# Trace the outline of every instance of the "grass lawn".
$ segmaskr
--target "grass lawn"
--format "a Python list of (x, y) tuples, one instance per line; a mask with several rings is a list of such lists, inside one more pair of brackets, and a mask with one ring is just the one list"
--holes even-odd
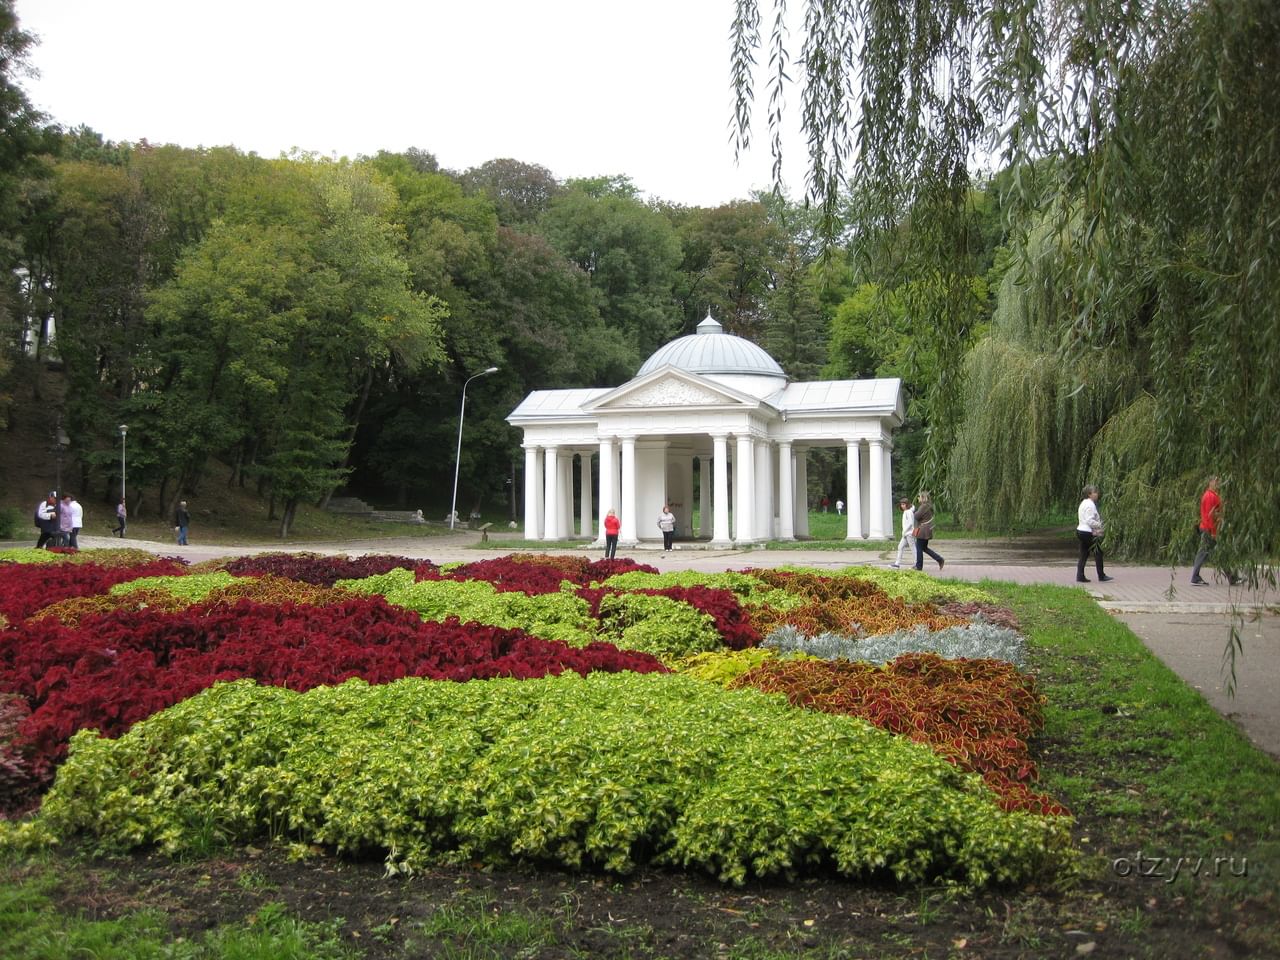
[(444, 867), (413, 878), (381, 879), (379, 861), (341, 860), (324, 853), (295, 863), (273, 849), (218, 849), (208, 860), (177, 862), (147, 854), (102, 861), (74, 848), (0, 861), (0, 940), (5, 958), (136, 957), (495, 957), (742, 958), (817, 957), (1280, 956), (1280, 765), (1254, 748), (1241, 733), (1148, 652), (1132, 632), (1075, 589), (986, 582), (1019, 616), (1029, 643), (1029, 666), (1047, 699), (1045, 729), (1031, 742), (1044, 790), (1073, 810), (1080, 860), (1071, 875), (1051, 877), (1032, 887), (967, 895), (944, 889), (862, 885), (819, 874), (800, 881), (726, 888), (699, 876), (647, 869), (629, 877), (539, 868), (491, 871), (476, 865)]

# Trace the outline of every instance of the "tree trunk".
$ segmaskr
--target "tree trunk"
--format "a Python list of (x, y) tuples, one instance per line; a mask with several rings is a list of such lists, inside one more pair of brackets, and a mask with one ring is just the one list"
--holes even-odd
[(282, 517), (280, 534), (280, 538), (283, 540), (287, 538), (292, 524), (298, 503), (298, 498), (290, 498), (286, 502), (282, 512)]
[[(346, 437), (346, 449), (340, 466), (345, 469), (349, 465), (351, 452), (359, 422), (371, 390), (373, 372), (371, 368), (366, 373)], [(327, 507), (333, 495), (344, 481), (329, 489), (318, 504), (319, 508), (323, 509)]]

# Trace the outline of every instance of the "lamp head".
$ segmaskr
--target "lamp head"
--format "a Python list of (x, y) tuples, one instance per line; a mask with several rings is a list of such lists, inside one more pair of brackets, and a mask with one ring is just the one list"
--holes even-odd
[(127, 434), (128, 428), (128, 424), (119, 424), (118, 429), (120, 434), (123, 438)]

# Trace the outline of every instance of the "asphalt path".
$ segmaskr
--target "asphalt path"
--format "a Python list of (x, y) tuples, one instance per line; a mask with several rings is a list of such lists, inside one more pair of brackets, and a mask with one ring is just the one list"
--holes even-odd
[[(1280, 592), (1233, 587), (1207, 570), (1208, 586), (1191, 586), (1188, 568), (1107, 563), (1110, 582), (1098, 583), (1089, 568), (1090, 584), (1075, 583), (1075, 538), (1049, 537), (984, 540), (934, 540), (930, 545), (946, 559), (944, 571), (926, 558), (927, 570), (936, 575), (978, 583), (987, 580), (1080, 587), (1093, 596), (1099, 605), (1127, 624), (1150, 650), (1222, 714), (1235, 722), (1257, 747), (1280, 760)], [(500, 533), (483, 545), (474, 530), (438, 535), (271, 546), (178, 545), (107, 537), (79, 537), (82, 547), (132, 546), (194, 562), (221, 556), (286, 550), (354, 555), (380, 553), (446, 562), (476, 560), (510, 554)], [(679, 543), (670, 554), (648, 545), (618, 551), (662, 570), (723, 571), (727, 569), (797, 565), (833, 569), (853, 565), (888, 566), (893, 551), (878, 549), (816, 550), (724, 550)], [(1240, 642), (1232, 676), (1224, 659), (1234, 628)], [(583, 544), (582, 553), (598, 558), (600, 552)]]

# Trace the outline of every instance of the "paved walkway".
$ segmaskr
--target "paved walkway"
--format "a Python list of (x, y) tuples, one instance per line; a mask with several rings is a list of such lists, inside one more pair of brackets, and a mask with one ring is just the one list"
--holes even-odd
[[(1107, 564), (1111, 582), (1078, 584), (1132, 629), (1156, 655), (1223, 714), (1236, 722), (1258, 747), (1280, 760), (1280, 592), (1233, 588), (1209, 575), (1209, 586), (1191, 587), (1187, 568)], [(1075, 540), (1049, 538), (1033, 540), (934, 540), (932, 546), (946, 558), (944, 577), (979, 582), (985, 579), (1075, 587)], [(620, 552), (664, 570), (691, 569), (710, 572), (753, 566), (799, 565), (832, 568), (863, 564), (887, 567), (891, 553), (883, 550), (715, 550), (680, 545), (668, 555), (650, 547)], [(486, 549), (478, 549), (478, 534), (467, 531), (440, 536), (289, 545), (287, 549), (346, 554), (385, 553), (448, 562), (502, 556), (512, 551), (496, 536)], [(180, 548), (171, 544), (81, 536), (82, 547), (135, 546), (165, 555), (179, 555), (192, 561), (282, 549), (274, 546), (236, 547), (192, 545)], [(1243, 648), (1236, 656), (1234, 697), (1227, 693), (1229, 679), (1222, 662), (1234, 620)], [(930, 560), (928, 570), (939, 573)]]

